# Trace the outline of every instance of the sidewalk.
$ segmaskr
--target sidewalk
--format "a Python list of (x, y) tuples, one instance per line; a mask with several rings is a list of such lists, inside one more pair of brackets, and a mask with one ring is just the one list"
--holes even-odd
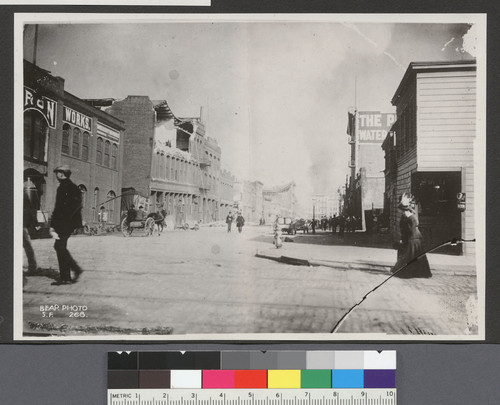
[[(289, 242), (285, 242), (280, 250), (271, 245), (268, 249), (259, 249), (255, 256), (290, 264), (318, 266), (380, 272), (388, 273), (396, 261), (396, 250), (391, 249), (355, 246), (321, 245)], [(432, 273), (441, 273), (471, 276), (476, 276), (476, 265), (474, 257), (457, 256), (441, 254), (431, 254), (427, 254)]]

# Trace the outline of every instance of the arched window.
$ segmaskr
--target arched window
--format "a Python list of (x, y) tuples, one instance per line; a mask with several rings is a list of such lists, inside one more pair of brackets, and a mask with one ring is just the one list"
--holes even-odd
[(74, 127), (73, 132), (72, 152), (72, 156), (80, 158), (80, 137), (81, 133), (80, 129)]
[(83, 207), (82, 214), (84, 214), (87, 207), (87, 189), (85, 185), (81, 184), (77, 187), (79, 187), (81, 193), (82, 205)]
[(98, 215), (99, 209), (98, 205), (100, 201), (99, 200), (99, 189), (97, 186), (94, 190), (93, 212), (93, 220), (94, 222), (98, 221)]
[(47, 162), (47, 157), (48, 139), (49, 129), (46, 121), (40, 113), (33, 111), (27, 111), (24, 115), (24, 156), (38, 161)]
[(114, 143), (113, 142), (112, 149), (111, 164), (111, 168), (116, 170), (117, 168), (117, 161), (118, 149), (118, 145)]
[(82, 154), (81, 156), (82, 160), (87, 161), (88, 161), (89, 153), (89, 144), (90, 136), (88, 132), (84, 132), (83, 134), (82, 145)]
[(103, 139), (99, 137), (98, 139), (97, 137), (96, 152), (96, 163), (103, 165), (102, 164), (102, 155), (103, 143)]
[(106, 206), (107, 218), (105, 218), (106, 222), (110, 223), (114, 223), (114, 214), (115, 206), (116, 198), (115, 200), (116, 195), (114, 191), (108, 191), (107, 196), (106, 200), (107, 200)]
[(107, 167), (111, 166), (110, 165), (110, 153), (111, 145), (110, 141), (106, 140), (105, 142), (104, 149), (104, 161), (103, 165)]
[(67, 154), (69, 154), (69, 150), (70, 136), (71, 127), (67, 124), (63, 124), (62, 141), (62, 145), (61, 152)]

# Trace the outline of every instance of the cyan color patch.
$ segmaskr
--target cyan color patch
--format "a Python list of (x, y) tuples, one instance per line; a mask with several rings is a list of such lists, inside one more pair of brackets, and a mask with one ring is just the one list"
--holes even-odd
[(332, 370), (332, 388), (364, 388), (364, 370)]

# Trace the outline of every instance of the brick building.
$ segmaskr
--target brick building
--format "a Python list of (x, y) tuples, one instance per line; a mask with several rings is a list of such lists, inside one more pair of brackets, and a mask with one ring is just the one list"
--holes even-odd
[[(165, 100), (153, 101), (146, 96), (129, 96), (125, 99), (113, 102), (105, 111), (123, 120), (126, 125), (124, 151), (123, 184), (124, 192), (134, 191), (149, 211), (165, 210), (177, 227), (188, 221), (197, 221), (210, 222), (222, 219), (232, 206), (232, 176), (221, 170), (221, 150), (216, 140), (207, 136), (201, 117), (191, 118), (179, 118), (174, 115)], [(127, 199), (124, 199), (125, 205), (123, 209), (127, 208)]]
[(61, 165), (69, 165), (72, 171), (71, 179), (81, 189), (83, 206), (82, 213), (83, 221), (89, 224), (99, 221), (98, 214), (103, 206), (102, 220), (109, 224), (118, 224), (120, 219), (120, 205), (117, 198), (120, 194), (122, 182), (121, 172), (123, 155), (123, 122), (116, 118), (92, 106), (64, 90), (65, 82), (63, 78), (53, 76), (47, 71), (25, 60), (24, 65), (23, 113), (24, 119), (24, 141), (23, 145), (24, 163), (24, 176), (37, 190), (36, 204), (38, 209), (38, 218), (40, 222), (49, 221), (54, 204), (58, 183), (53, 172), (54, 168)]
[[(476, 61), (458, 61), (454, 62), (414, 62), (410, 64), (392, 99), (397, 111), (397, 120), (382, 146), (385, 153), (385, 210), (390, 219), (390, 227), (395, 237), (399, 238), (399, 213), (397, 209), (399, 197), (406, 192), (414, 195), (422, 234), (429, 247), (457, 237), (471, 239), (475, 238), (474, 202), (475, 198), (474, 175), (474, 143), (476, 136)], [(461, 244), (456, 247), (446, 248), (449, 253), (461, 253)], [(466, 244), (464, 254), (474, 253), (474, 244)]]

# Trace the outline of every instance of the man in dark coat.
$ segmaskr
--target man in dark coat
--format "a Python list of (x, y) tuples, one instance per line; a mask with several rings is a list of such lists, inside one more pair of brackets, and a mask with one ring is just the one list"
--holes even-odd
[[(53, 169), (60, 184), (57, 190), (55, 206), (52, 214), (51, 223), (51, 232), (56, 240), (54, 245), (57, 255), (59, 266), (60, 278), (51, 285), (61, 285), (70, 284), (77, 281), (82, 271), (80, 267), (73, 258), (67, 248), (67, 243), (70, 236), (74, 230), (82, 226), (82, 221), (81, 212), (82, 206), (80, 189), (70, 180), (71, 171), (68, 165), (64, 165)], [(71, 278), (71, 269), (75, 274), (73, 281)]]

